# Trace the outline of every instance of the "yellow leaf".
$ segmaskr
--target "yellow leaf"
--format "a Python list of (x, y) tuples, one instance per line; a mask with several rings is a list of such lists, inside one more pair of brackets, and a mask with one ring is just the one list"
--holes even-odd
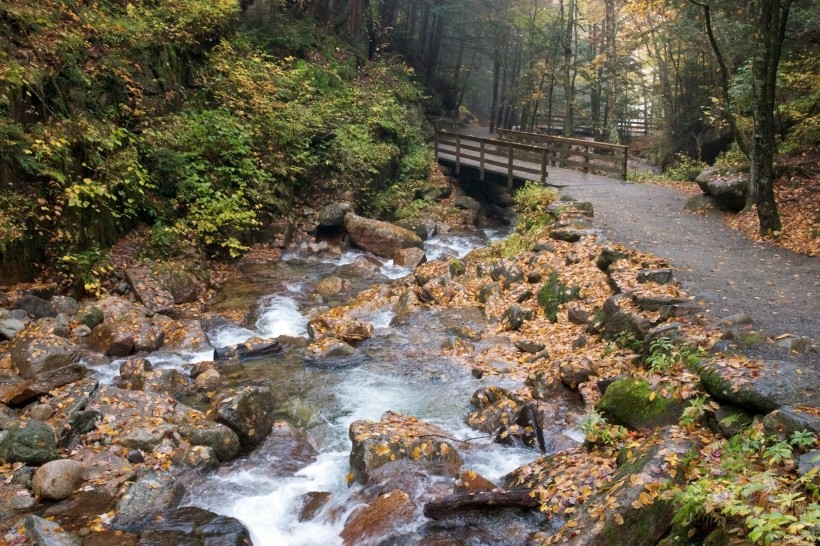
[(617, 513), (616, 513), (614, 517), (614, 520), (616, 524), (620, 526), (624, 524), (624, 520), (621, 514)]
[(656, 394), (653, 390), (649, 395), (649, 401), (653, 401), (656, 397)]

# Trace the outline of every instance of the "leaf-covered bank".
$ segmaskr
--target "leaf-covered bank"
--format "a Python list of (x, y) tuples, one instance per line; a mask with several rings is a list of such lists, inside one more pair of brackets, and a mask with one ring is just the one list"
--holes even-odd
[(314, 201), (317, 195), (347, 194), (363, 208), (376, 201), (379, 191), (395, 183), (424, 180), (430, 164), (419, 107), (423, 95), (406, 66), (389, 60), (366, 62), (334, 35), (318, 30), (311, 20), (278, 16), (275, 33), (245, 27), (238, 2), (194, 0), (164, 3), (141, 0), (128, 3), (9, 0), (0, 7), (0, 253), (0, 277), (4, 283), (30, 279), (40, 272), (57, 273), (66, 287), (93, 290), (106, 269), (107, 249), (122, 235), (141, 223), (151, 226), (151, 245), (145, 251), (159, 257), (180, 251), (181, 241), (210, 256), (234, 257), (242, 253), (258, 234), (287, 219), (295, 204)]

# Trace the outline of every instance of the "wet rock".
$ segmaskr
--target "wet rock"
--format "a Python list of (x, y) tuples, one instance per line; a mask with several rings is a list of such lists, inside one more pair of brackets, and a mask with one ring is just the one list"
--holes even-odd
[(578, 358), (570, 357), (561, 361), (559, 365), (559, 375), (562, 383), (571, 389), (576, 390), (580, 384), (587, 382), (592, 377), (598, 375), (598, 370), (594, 363), (589, 358), (583, 357)]
[(22, 405), (36, 399), (49, 393), (55, 389), (75, 382), (80, 380), (86, 376), (87, 370), (84, 366), (75, 363), (70, 365), (41, 373), (33, 380), (28, 381), (13, 395), (3, 399), (12, 405)]
[(165, 334), (162, 347), (164, 351), (193, 352), (203, 352), (213, 348), (206, 334), (201, 325), (200, 321), (192, 319), (173, 320), (163, 316), (159, 315), (154, 318), (154, 322), (160, 325)]
[(241, 361), (273, 355), (282, 352), (283, 348), (276, 338), (263, 339), (255, 337), (242, 343), (214, 349), (213, 357), (214, 361), (235, 359)]
[(11, 360), (21, 377), (28, 379), (37, 377), (41, 373), (59, 369), (78, 362), (80, 353), (79, 347), (67, 339), (51, 334), (46, 334), (35, 330), (17, 335), (12, 341), (10, 347)]
[(416, 509), (414, 504), (407, 493), (396, 490), (379, 497), (369, 505), (353, 512), (346, 522), (341, 535), (345, 546), (353, 546), (362, 544), (389, 543), (400, 531), (402, 527), (410, 523), (415, 519)]
[(301, 522), (313, 520), (320, 510), (325, 506), (332, 495), (330, 492), (320, 492), (315, 491), (306, 493), (300, 497), (300, 506), (298, 519)]
[(194, 445), (206, 446), (212, 449), (219, 461), (224, 462), (232, 459), (238, 454), (240, 447), (240, 440), (238, 435), (230, 428), (224, 425), (211, 421), (200, 421), (193, 425), (189, 425), (181, 426), (179, 430), (180, 434)]
[(472, 493), (484, 491), (491, 491), (497, 487), (494, 483), (472, 470), (462, 470), (454, 482), (453, 493)]
[(35, 546), (80, 546), (81, 543), (80, 538), (66, 532), (56, 523), (39, 517), (34, 515), (30, 515), (25, 517), (22, 521), (27, 536), (31, 544)]
[(413, 247), (423, 248), (422, 240), (413, 232), (386, 222), (363, 218), (351, 212), (346, 214), (344, 221), (345, 227), (351, 239), (354, 244), (379, 256), (391, 259), (397, 250)]
[(144, 456), (140, 450), (136, 449), (131, 449), (128, 453), (126, 458), (130, 463), (135, 464), (141, 464), (145, 462)]
[(218, 402), (212, 413), (212, 419), (229, 427), (238, 435), (241, 446), (245, 449), (252, 449), (262, 441), (270, 432), (275, 421), (273, 413), (275, 406), (274, 396), (268, 388), (258, 387), (248, 387), (241, 389), (232, 389)]
[(503, 425), (496, 434), (495, 441), (501, 444), (516, 447), (526, 447), (540, 450), (542, 452), (546, 452), (546, 445), (543, 430), (543, 425), (535, 404), (531, 403), (527, 403), (522, 406), (520, 411), (513, 424), (507, 425)]
[(352, 283), (348, 280), (336, 276), (332, 276), (324, 279), (317, 284), (315, 291), (324, 298), (329, 298), (348, 291), (352, 289)]
[(152, 517), (157, 514), (165, 514), (178, 506), (186, 489), (174, 476), (167, 474), (149, 473), (135, 481), (123, 496), (118, 504), (117, 513), (111, 524), (111, 529), (138, 533), (149, 527), (153, 528), (156, 524)]
[(596, 406), (597, 410), (603, 413), (615, 423), (623, 425), (634, 430), (647, 430), (660, 426), (677, 424), (684, 409), (684, 404), (673, 399), (667, 398), (659, 392), (663, 386), (652, 388), (646, 380), (631, 378), (623, 378), (615, 381), (607, 387), (601, 399)]
[(54, 305), (50, 302), (33, 295), (23, 295), (14, 303), (14, 309), (19, 309), (25, 311), (31, 318), (38, 319), (45, 317), (56, 317), (58, 312)]
[(134, 449), (146, 452), (150, 452), (162, 444), (163, 440), (173, 434), (175, 427), (169, 424), (155, 426), (139, 426), (127, 429), (121, 432), (118, 436), (118, 443), (127, 449)]
[(721, 434), (726, 438), (730, 438), (741, 432), (753, 423), (753, 416), (742, 409), (729, 404), (724, 404), (713, 413), (715, 414), (708, 419), (708, 423), (710, 427), (714, 431)]
[(571, 243), (579, 242), (582, 237), (595, 235), (593, 229), (585, 229), (574, 227), (563, 227), (550, 230), (550, 238)]
[[(197, 276), (192, 272), (182, 268), (168, 264), (162, 264), (155, 273), (160, 286), (170, 293), (174, 303), (179, 304), (196, 302), (201, 297), (204, 292), (204, 286)], [(145, 305), (150, 309), (152, 307)]]
[(175, 545), (196, 546), (248, 546), (252, 544), (248, 529), (238, 520), (234, 518), (217, 514), (198, 507), (190, 506), (173, 510), (167, 513), (157, 514), (149, 527), (141, 536), (139, 542), (140, 546), (166, 546)]
[(767, 413), (783, 406), (813, 406), (820, 398), (820, 377), (815, 373), (804, 373), (803, 369), (795, 362), (780, 360), (771, 360), (755, 365), (738, 368), (732, 366), (731, 362), (720, 356), (716, 356), (709, 360), (704, 360), (697, 364), (696, 369), (705, 387), (715, 397), (745, 408), (749, 408), (759, 412)]
[(32, 484), (34, 494), (42, 498), (60, 500), (69, 497), (85, 480), (87, 466), (80, 462), (69, 459), (61, 459), (48, 462), (38, 468), (33, 477)]
[(93, 328), (103, 323), (105, 317), (102, 309), (95, 305), (87, 305), (82, 308), (75, 314), (74, 319), (76, 323), (84, 325), (93, 330)]
[(501, 387), (495, 386), (487, 386), (479, 389), (472, 395), (470, 403), (474, 410), (465, 419), (465, 423), (474, 429), (489, 433), (494, 433), (503, 426), (513, 424), (521, 410), (521, 401), (509, 391)]
[(430, 223), (422, 219), (405, 219), (395, 222), (398, 226), (409, 230), (413, 232), (424, 241), (435, 235), (435, 222)]
[(501, 289), (498, 284), (494, 283), (489, 283), (481, 287), (476, 297), (477, 301), (482, 304), (487, 304), (493, 297), (497, 297), (501, 295)]
[(318, 222), (319, 226), (326, 228), (341, 228), (344, 224), (345, 217), (347, 213), (351, 212), (355, 209), (352, 204), (348, 202), (339, 202), (337, 203), (332, 203), (324, 207), (319, 213)]
[(209, 368), (202, 373), (196, 376), (194, 383), (195, 387), (200, 390), (212, 390), (217, 388), (222, 382), (222, 376), (215, 368)]
[(198, 470), (207, 471), (212, 470), (218, 467), (220, 462), (214, 450), (207, 446), (192, 446), (185, 451), (182, 462), (187, 467)]
[(9, 340), (25, 329), (25, 322), (12, 318), (7, 318), (0, 321), (0, 340)]
[(9, 462), (21, 462), (38, 466), (59, 458), (57, 451), (57, 440), (53, 429), (45, 423), (37, 420), (30, 420), (18, 423), (12, 425), (0, 443), (0, 457)]
[(642, 269), (638, 274), (637, 279), (638, 283), (646, 283), (667, 284), (672, 282), (673, 278), (673, 273), (671, 269), (667, 268), (660, 268), (656, 269)]
[(37, 500), (26, 490), (17, 490), (12, 498), (8, 501), (8, 508), (14, 512), (29, 512), (36, 506)]
[(462, 461), (454, 444), (456, 440), (440, 427), (400, 414), (388, 411), (382, 417), (380, 422), (364, 421), (356, 421), (350, 425), (349, 436), (353, 443), (350, 458), (350, 464), (355, 479), (362, 484), (367, 484), (372, 471), (394, 460), (407, 459), (415, 461), (429, 471), (436, 474), (454, 476), (461, 467)]
[(393, 325), (393, 321), (397, 322), (403, 320), (411, 314), (418, 304), (418, 299), (415, 293), (412, 289), (406, 289), (400, 295), (393, 309), (394, 315), (391, 325)]
[(175, 302), (172, 294), (162, 284), (158, 277), (153, 274), (149, 268), (131, 268), (126, 270), (126, 278), (137, 298), (147, 309), (153, 313), (160, 313), (169, 312), (173, 307)]
[(164, 340), (164, 332), (160, 326), (154, 324), (142, 314), (136, 311), (128, 311), (123, 314), (107, 320), (95, 327), (88, 338), (89, 345), (93, 348), (110, 356), (124, 357), (136, 352), (148, 352), (157, 350), (162, 344)]
[(356, 349), (343, 341), (332, 338), (324, 338), (317, 342), (310, 345), (305, 352), (305, 357), (308, 361), (315, 362), (319, 362), (337, 359), (346, 359), (356, 355)]
[(346, 316), (337, 317), (330, 314), (325, 314), (314, 318), (309, 321), (307, 327), (309, 335), (312, 339), (317, 340), (324, 336), (332, 336), (348, 343), (355, 343), (360, 342), (372, 336), (373, 330), (373, 325), (367, 322)]
[(427, 258), (425, 252), (419, 248), (406, 248), (396, 252), (393, 257), (393, 261), (396, 266), (414, 269), (421, 264), (426, 262)]

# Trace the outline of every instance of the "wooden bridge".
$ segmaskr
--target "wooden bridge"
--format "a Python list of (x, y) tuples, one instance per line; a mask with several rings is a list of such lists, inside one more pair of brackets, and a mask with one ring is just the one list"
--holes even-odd
[(539, 181), (545, 185), (549, 166), (580, 169), (586, 173), (593, 172), (609, 175), (615, 174), (624, 179), (627, 173), (628, 147), (624, 146), (579, 139), (574, 139), (516, 131), (499, 130), (499, 138), (475, 136), (440, 130), (436, 134), (436, 158), (441, 163), (451, 165), (459, 175), (464, 167), (476, 169), (482, 182), (488, 173), (506, 177), (508, 187), (512, 188), (514, 181)]

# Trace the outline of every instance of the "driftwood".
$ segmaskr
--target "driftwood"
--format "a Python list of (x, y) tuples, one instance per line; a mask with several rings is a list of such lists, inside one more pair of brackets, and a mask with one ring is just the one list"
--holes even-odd
[(254, 338), (244, 343), (214, 349), (214, 361), (236, 359), (240, 361), (268, 356), (281, 352), (283, 348), (276, 338), (264, 339)]
[(530, 489), (513, 489), (509, 490), (497, 489), (496, 490), (470, 493), (458, 493), (435, 499), (425, 504), (423, 512), (426, 517), (437, 520), (452, 516), (465, 511), (504, 508), (519, 508), (530, 509), (539, 507), (541, 503), (539, 494)]

